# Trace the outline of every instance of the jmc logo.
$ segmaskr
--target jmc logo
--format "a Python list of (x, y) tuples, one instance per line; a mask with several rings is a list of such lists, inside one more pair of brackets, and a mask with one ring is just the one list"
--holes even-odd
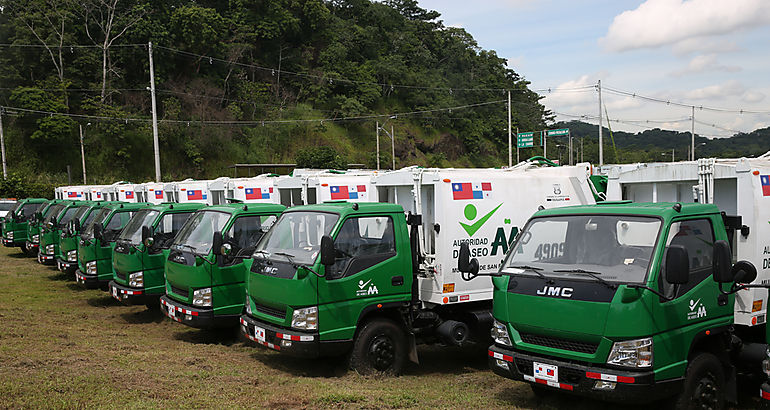
[(574, 290), (573, 288), (564, 287), (544, 286), (543, 288), (536, 291), (537, 294), (543, 296), (551, 296), (556, 297), (571, 298)]

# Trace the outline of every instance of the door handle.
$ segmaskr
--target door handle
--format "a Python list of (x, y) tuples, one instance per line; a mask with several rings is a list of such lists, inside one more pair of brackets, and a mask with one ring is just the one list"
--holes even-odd
[(393, 287), (394, 286), (400, 286), (404, 284), (404, 280), (403, 276), (399, 275), (400, 276), (393, 276), (391, 282)]

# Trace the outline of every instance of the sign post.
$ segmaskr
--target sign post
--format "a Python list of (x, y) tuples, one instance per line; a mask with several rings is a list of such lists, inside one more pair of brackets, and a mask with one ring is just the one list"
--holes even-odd
[[(569, 129), (555, 129), (553, 130), (547, 130), (545, 133), (546, 136), (567, 136), (569, 141), (569, 164), (573, 166), (572, 142), (571, 135)], [(543, 142), (545, 143), (545, 139)]]

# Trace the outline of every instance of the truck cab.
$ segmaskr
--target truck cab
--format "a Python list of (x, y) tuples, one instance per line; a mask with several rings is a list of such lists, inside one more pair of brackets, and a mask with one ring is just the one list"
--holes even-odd
[(164, 266), (169, 254), (170, 245), (177, 233), (193, 213), (206, 205), (194, 203), (180, 204), (164, 203), (146, 208), (137, 212), (118, 236), (112, 258), (114, 277), (109, 284), (111, 295), (122, 303), (130, 305), (144, 304), (149, 308), (158, 308), (160, 296), (165, 294)]
[[(737, 356), (743, 355), (754, 341), (733, 332), (735, 293), (724, 290), (722, 285), (733, 282), (749, 283), (754, 280), (747, 272), (755, 269), (749, 262), (741, 261), (733, 265), (731, 246), (737, 225), (713, 204), (683, 203), (636, 203), (617, 201), (594, 205), (543, 210), (535, 213), (517, 237), (497, 274), (493, 275), (494, 293), (492, 337), (495, 343), (488, 350), (489, 367), (497, 374), (511, 379), (529, 382), (536, 394), (559, 390), (611, 401), (641, 403), (673, 397), (677, 409), (690, 405), (718, 408), (735, 399)], [(739, 274), (727, 279), (725, 270)]]
[[(263, 346), (300, 357), (314, 357), (340, 355), (352, 351), (351, 365), (363, 372), (397, 373), (409, 353), (409, 342), (414, 335), (403, 326), (415, 294), (413, 275), (412, 245), (417, 243), (416, 236), (411, 239), (403, 207), (394, 204), (370, 203), (327, 202), (322, 204), (294, 207), (286, 211), (257, 246), (247, 281), (246, 312), (241, 317), (241, 329), (249, 339)], [(425, 317), (415, 319), (414, 325), (421, 321), (438, 322), (438, 315), (425, 313)]]
[(3, 225), (3, 245), (7, 247), (18, 247), (26, 254), (30, 256), (33, 255), (33, 250), (28, 244), (27, 229), (29, 222), (38, 210), (47, 200), (42, 198), (26, 198), (18, 201), (14, 207), (4, 218)]
[(53, 209), (43, 221), (40, 227), (40, 245), (38, 253), (38, 262), (42, 264), (52, 264), (56, 263), (56, 256), (59, 252), (59, 245), (62, 230), (74, 217), (80, 206), (87, 203), (83, 201), (77, 201), (65, 200), (55, 206), (56, 209)]
[(88, 288), (101, 288), (106, 290), (109, 282), (113, 278), (112, 255), (116, 240), (120, 232), (127, 224), (133, 214), (150, 205), (149, 203), (128, 203), (123, 202), (109, 204), (98, 210), (90, 224), (85, 227), (81, 233), (77, 251), (78, 267), (75, 273), (76, 281)]
[(283, 205), (251, 203), (210, 206), (202, 209), (192, 215), (173, 240), (165, 266), (165, 295), (160, 298), (161, 306), (167, 316), (176, 321), (197, 328), (211, 328), (237, 326), (238, 319), (243, 309), (244, 284), (251, 261), (248, 257), (253, 253), (254, 247), (259, 239), (285, 209)]
[(27, 227), (27, 247), (31, 252), (31, 256), (37, 257), (39, 252), (40, 236), (40, 228), (43, 222), (48, 216), (52, 212), (61, 210), (56, 205), (63, 201), (59, 199), (54, 199), (46, 202), (41, 205), (38, 210), (29, 221)]
[(79, 237), (82, 227), (89, 225), (96, 215), (98, 210), (104, 207), (107, 203), (103, 201), (88, 201), (88, 203), (82, 205), (78, 208), (73, 217), (61, 231), (61, 237), (56, 258), (57, 266), (60, 271), (67, 273), (73, 273), (77, 268), (77, 250), (79, 241)]

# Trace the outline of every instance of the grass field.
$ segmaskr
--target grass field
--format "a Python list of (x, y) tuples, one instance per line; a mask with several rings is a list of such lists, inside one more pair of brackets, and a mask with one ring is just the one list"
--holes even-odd
[[(528, 386), (499, 377), (487, 370), (485, 350), (478, 348), (460, 349), (422, 346), (419, 350), (421, 365), (410, 364), (403, 376), (394, 378), (364, 377), (346, 369), (340, 360), (306, 360), (294, 359), (244, 343), (237, 332), (207, 332), (193, 329), (166, 319), (159, 311), (149, 311), (144, 307), (123, 307), (101, 290), (83, 290), (69, 276), (39, 264), (14, 249), (0, 247), (0, 407), (70, 408), (77, 407), (123, 407), (138, 408), (179, 407), (362, 408), (396, 408), (415, 407), (448, 408), (590, 408), (613, 407), (592, 401), (563, 396), (537, 399)], [(753, 407), (758, 403), (746, 396), (746, 406)]]

